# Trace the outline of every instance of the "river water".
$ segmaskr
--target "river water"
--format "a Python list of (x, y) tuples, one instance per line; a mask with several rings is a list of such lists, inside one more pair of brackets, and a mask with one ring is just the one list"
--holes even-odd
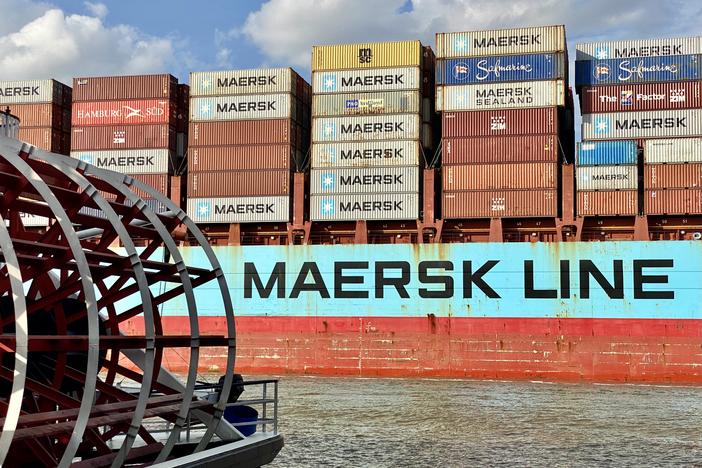
[(285, 436), (285, 445), (272, 467), (319, 466), (369, 467), (558, 466), (702, 466), (702, 388), (623, 385), (560, 384), (484, 381), (294, 377), (283, 376), (280, 385), (280, 430)]

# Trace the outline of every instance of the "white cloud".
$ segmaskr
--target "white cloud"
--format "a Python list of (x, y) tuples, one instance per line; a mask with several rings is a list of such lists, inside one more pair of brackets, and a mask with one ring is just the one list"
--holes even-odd
[(0, 0), (0, 11), (6, 11), (8, 6), (18, 7), (21, 11), (14, 26), (0, 19), (0, 79), (27, 79), (52, 77), (69, 84), (73, 76), (121, 74), (134, 74), (167, 72), (175, 60), (177, 46), (171, 38), (150, 36), (131, 26), (126, 25), (108, 26), (102, 21), (108, 12), (104, 4), (86, 2), (85, 6), (91, 13), (87, 15), (66, 14), (61, 10), (25, 0)]

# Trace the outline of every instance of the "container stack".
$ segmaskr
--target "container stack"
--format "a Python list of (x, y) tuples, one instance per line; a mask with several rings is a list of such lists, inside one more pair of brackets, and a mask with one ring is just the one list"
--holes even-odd
[[(592, 184), (587, 180), (590, 169), (577, 167), (578, 213), (583, 215), (685, 214), (702, 212), (702, 148), (698, 138), (702, 133), (701, 84), (702, 72), (702, 38), (696, 37), (589, 43), (577, 45), (576, 80), (583, 115), (582, 134), (583, 144), (612, 140), (634, 140), (642, 152), (643, 173), (621, 166), (603, 166), (602, 171), (610, 176)], [(626, 142), (626, 155), (630, 152), (631, 142)], [(591, 192), (594, 185), (599, 188), (597, 193)]]
[(55, 80), (0, 81), (0, 111), (4, 112), (9, 108), (11, 114), (17, 116), (20, 120), (20, 126), (19, 139), (39, 148), (56, 153), (69, 155), (70, 149), (71, 111), (71, 88)]
[(291, 211), (292, 172), (303, 159), (309, 145), (311, 89), (309, 84), (290, 68), (263, 69), (191, 73), (190, 130), (188, 157), (188, 196), (187, 211), (197, 223), (241, 223), (290, 222)]
[(568, 76), (568, 62), (564, 25), (528, 28), (437, 34), (436, 108), (442, 115), (442, 214), (444, 219), (518, 217), (555, 217), (559, 214), (560, 161), (570, 159), (573, 137), (572, 106), (567, 106)]
[(182, 152), (184, 143), (183, 134), (178, 137), (178, 128), (182, 128), (187, 117), (182, 108), (183, 95), (187, 93), (187, 86), (178, 84), (176, 77), (163, 75), (75, 78), (73, 82), (72, 131), (71, 156), (99, 167), (127, 174), (156, 189), (167, 197), (171, 197), (171, 177), (179, 166), (179, 145)]
[(434, 69), (434, 55), (429, 47), (423, 47), (419, 41), (405, 41), (321, 46), (314, 46), (312, 60), (313, 104), (312, 111), (311, 186), (310, 220), (315, 221), (397, 220), (416, 220), (420, 215), (420, 183), (425, 154), (431, 155), (434, 147), (433, 132), (432, 85)]

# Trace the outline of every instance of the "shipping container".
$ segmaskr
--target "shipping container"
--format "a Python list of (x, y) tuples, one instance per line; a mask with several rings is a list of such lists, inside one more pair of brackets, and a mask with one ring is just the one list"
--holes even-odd
[(444, 219), (481, 218), (524, 217), (553, 217), (558, 215), (558, 198), (556, 190), (541, 190), (534, 189), (528, 190), (474, 191), (450, 192), (443, 192), (442, 201), (442, 215)]
[(577, 144), (576, 158), (576, 163), (580, 166), (615, 165), (636, 165), (638, 160), (638, 150), (636, 141), (626, 140), (620, 140), (616, 141), (582, 142)]
[(312, 114), (316, 117), (354, 115), (383, 114), (412, 113), (421, 114), (422, 99), (419, 91), (395, 91), (391, 92), (357, 93), (317, 95), (313, 96), (312, 107)]
[(187, 201), (187, 212), (191, 219), (197, 223), (240, 223), (263, 222), (288, 222), (290, 218), (290, 196), (273, 196), (271, 197), (232, 197), (198, 198), (189, 197)]
[(72, 126), (113, 125), (167, 124), (176, 125), (178, 111), (176, 103), (159, 99), (142, 100), (101, 101), (87, 102), (77, 102), (72, 105)]
[(436, 65), (436, 85), (450, 85), (476, 83), (503, 82), (514, 82), (567, 79), (567, 57), (562, 54), (533, 54), (531, 55), (522, 55), (487, 57), (479, 57), (439, 60)]
[(583, 87), (580, 91), (581, 110), (582, 114), (650, 110), (683, 109), (702, 107), (702, 81), (688, 81), (686, 82), (647, 83), (628, 85), (608, 85)]
[(659, 38), (636, 40), (606, 41), (576, 44), (576, 60), (600, 60), (607, 59), (648, 57), (702, 54), (702, 37), (685, 37), (683, 38)]
[(302, 128), (288, 119), (276, 119), (274, 120), (251, 120), (191, 123), (189, 129), (189, 143), (190, 147), (199, 146), (215, 146), (261, 144), (289, 143), (297, 147), (302, 147)]
[[(170, 197), (170, 185), (171, 177), (165, 173), (163, 174), (131, 174), (125, 175), (127, 182), (129, 178), (137, 179), (166, 197)], [(147, 199), (153, 198), (154, 197), (147, 192), (135, 187), (130, 187), (133, 192), (140, 198)], [(117, 199), (114, 194), (104, 192), (100, 192), (106, 199), (111, 200)]]
[(403, 166), (420, 165), (420, 146), (418, 140), (395, 140), (394, 141), (356, 142), (313, 144), (311, 150), (311, 168), (360, 167)]
[(644, 142), (643, 148), (644, 164), (688, 163), (698, 163), (702, 162), (702, 138), (676, 138), (672, 139), (651, 139)]
[(64, 105), (71, 102), (71, 88), (55, 80), (49, 79), (43, 80), (0, 81), (0, 106), (4, 107), (12, 104), (29, 103), (54, 103), (58, 105)]
[(555, 81), (544, 81), (509, 83), (442, 86), (436, 86), (436, 111), (453, 111), (499, 109), (544, 107), (565, 105), (565, 94), (566, 88), (562, 80)]
[(312, 142), (347, 141), (388, 140), (411, 140), (420, 138), (420, 115), (406, 114), (347, 117), (313, 118), (312, 123)]
[(638, 186), (637, 165), (619, 165), (617, 166), (580, 166), (576, 168), (576, 190), (581, 191), (603, 190), (605, 191), (620, 190), (636, 190)]
[(692, 110), (671, 110), (599, 114), (588, 114), (582, 116), (582, 140), (617, 139), (634, 139), (697, 136), (702, 134), (702, 109), (694, 109)]
[(548, 108), (536, 108), (513, 110), (500, 110), (457, 112), (443, 112), (442, 117), (442, 134), (444, 138), (513, 135), (557, 134), (558, 129), (558, 118), (557, 107)]
[(498, 163), (527, 162), (557, 162), (559, 158), (558, 139), (556, 135), (525, 135), (522, 136), (463, 138), (445, 138), (442, 143), (442, 165)]
[(192, 147), (188, 153), (188, 171), (206, 171), (255, 170), (279, 169), (289, 170), (294, 156), (300, 161), (302, 157), (300, 150), (296, 150), (288, 144), (262, 144), (258, 145), (249, 145), (210, 147)]
[(645, 189), (661, 189), (698, 188), (702, 188), (702, 164), (696, 164), (662, 164), (644, 165), (644, 178), (643, 183)]
[(420, 171), (418, 166), (401, 166), (399, 167), (360, 168), (340, 168), (312, 169), (310, 177), (310, 191), (311, 195), (322, 194), (384, 193), (407, 193), (419, 191)]
[(173, 172), (172, 164), (174, 160), (173, 153), (167, 149), (139, 149), (135, 150), (88, 151), (71, 151), (71, 157), (82, 161), (100, 168), (123, 173), (133, 173), (152, 174)]
[(257, 95), (266, 94), (290, 93), (299, 96), (303, 96), (305, 92), (304, 88), (309, 86), (296, 72), (289, 68), (260, 68), (256, 69), (219, 71), (196, 72), (190, 72), (190, 93), (191, 97), (208, 96), (222, 96), (248, 94)]
[(619, 191), (582, 191), (577, 193), (577, 206), (576, 208), (578, 216), (632, 216), (638, 214), (638, 191), (634, 190), (623, 190)]
[[(161, 213), (169, 211), (168, 207), (158, 200), (151, 198), (142, 198), (142, 199), (146, 206), (155, 213)], [(104, 211), (96, 208), (88, 207), (84, 207), (78, 212), (83, 215), (87, 215), (99, 218), (106, 219), (107, 217)], [(125, 205), (130, 206), (132, 205), (129, 200), (125, 200)], [(112, 198), (108, 198), (108, 201), (114, 199)]]
[(167, 74), (160, 75), (119, 76), (97, 77), (82, 77), (73, 79), (73, 102), (86, 101), (144, 99), (157, 99), (174, 100), (178, 92), (178, 81), (174, 76)]
[(71, 123), (70, 118), (71, 113), (70, 109), (66, 109), (54, 103), (41, 103), (39, 104), (16, 104), (7, 106), (0, 104), (0, 112), (4, 112), (9, 106), (11, 114), (19, 118), (21, 126), (25, 128), (40, 127), (52, 127), (66, 131), (70, 130)]
[(255, 119), (289, 119), (302, 120), (297, 118), (297, 107), (301, 104), (290, 94), (270, 94), (266, 95), (242, 95), (218, 97), (203, 97), (190, 99), (190, 122), (203, 121), (221, 121)]
[(481, 56), (559, 52), (566, 52), (565, 26), (561, 25), (551, 26), (517, 28), (464, 32), (436, 33), (436, 58), (468, 57)]
[(69, 154), (71, 147), (71, 134), (51, 127), (23, 128), (20, 122), (19, 136), (19, 140), (50, 152), (67, 155)]
[(655, 82), (694, 80), (700, 80), (702, 76), (701, 69), (702, 61), (699, 55), (679, 55), (675, 56), (629, 58), (601, 60), (595, 61), (575, 61), (575, 82), (577, 87), (589, 85), (608, 84), (621, 84)]
[[(22, 223), (24, 227), (49, 227), (49, 218), (44, 217), (28, 213), (20, 212), (19, 215)], [(9, 219), (5, 219), (5, 225), (9, 227)]]
[(402, 91), (419, 90), (423, 88), (424, 78), (418, 66), (408, 67), (373, 69), (360, 69), (316, 72), (312, 73), (312, 93), (317, 94), (361, 92)]
[(442, 169), (443, 191), (482, 190), (529, 189), (556, 189), (558, 182), (558, 163), (541, 162), (543, 163), (477, 164), (444, 166)]
[(176, 140), (176, 134), (174, 128), (168, 125), (148, 124), (150, 125), (126, 125), (104, 126), (73, 127), (72, 140), (71, 149), (76, 150), (127, 149), (149, 149), (164, 148), (175, 150)]
[(291, 174), (288, 170), (252, 170), (248, 171), (229, 171), (195, 172), (188, 174), (188, 197), (230, 197), (253, 196), (277, 196), (290, 194)]
[(327, 70), (336, 70), (370, 68), (403, 67), (403, 66), (422, 67), (424, 60), (424, 50), (419, 41), (399, 41), (397, 42), (376, 42), (349, 44), (314, 46), (312, 52), (312, 71)]
[(677, 189), (655, 190), (644, 190), (644, 213), (651, 215), (677, 215), (702, 214), (702, 189), (696, 188), (694, 189)]
[(346, 195), (310, 195), (310, 220), (315, 221), (345, 221), (368, 220), (414, 220), (419, 218), (419, 193), (368, 194)]

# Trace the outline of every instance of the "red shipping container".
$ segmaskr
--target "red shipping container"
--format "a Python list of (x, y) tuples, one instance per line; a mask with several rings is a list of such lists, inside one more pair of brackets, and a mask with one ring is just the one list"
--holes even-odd
[(480, 164), (443, 166), (443, 191), (484, 190), (536, 189), (557, 189), (558, 163), (508, 163), (506, 164)]
[(17, 116), (20, 120), (20, 126), (25, 128), (40, 127), (52, 127), (58, 130), (70, 130), (70, 109), (66, 109), (56, 104), (47, 103), (41, 104), (15, 104), (7, 106), (0, 104), (0, 111), (4, 111), (6, 107), (10, 107), (10, 114)]
[(644, 188), (649, 189), (680, 188), (698, 188), (702, 187), (702, 164), (650, 164), (644, 166)]
[(536, 135), (532, 136), (493, 137), (473, 138), (445, 138), (442, 144), (442, 165), (463, 164), (502, 163), (513, 162), (535, 162), (558, 161), (558, 139), (556, 135)]
[[(128, 176), (138, 180), (155, 189), (159, 192), (167, 197), (170, 197), (170, 183), (171, 177), (165, 173), (163, 174), (128, 174)], [(148, 199), (153, 197), (146, 192), (138, 189), (132, 188), (135, 194), (141, 198)], [(112, 194), (105, 192), (100, 192), (107, 200), (114, 200), (116, 197)]]
[(68, 155), (70, 152), (70, 134), (51, 127), (24, 128), (20, 125), (19, 138), (20, 140), (44, 150), (60, 154)]
[(81, 150), (120, 149), (130, 149), (167, 148), (174, 151), (176, 136), (174, 128), (168, 125), (120, 125), (118, 126), (109, 126), (75, 127), (72, 133), (72, 150)]
[(72, 126), (109, 125), (167, 124), (175, 125), (177, 121), (178, 111), (176, 102), (170, 102), (166, 100), (155, 99), (143, 100), (102, 101), (80, 102), (74, 103), (72, 107)]
[(556, 217), (558, 212), (558, 198), (556, 190), (506, 190), (502, 191), (478, 191), (444, 192), (442, 199), (443, 219), (482, 218), (523, 217)]
[(199, 122), (190, 124), (188, 141), (191, 147), (200, 146), (215, 146), (281, 143), (288, 143), (301, 148), (303, 140), (302, 128), (289, 119), (274, 119), (272, 120), (249, 120), (231, 121)]
[(644, 190), (644, 213), (654, 215), (675, 215), (702, 214), (702, 189), (697, 188), (693, 189), (678, 189), (656, 190)]
[(208, 197), (271, 196), (288, 195), (290, 191), (291, 172), (284, 170), (268, 170), (266, 171), (227, 171), (205, 172), (193, 172), (188, 175), (188, 197)]
[(622, 215), (636, 215), (638, 212), (638, 191), (634, 190), (621, 190), (617, 191), (582, 191), (577, 193), (577, 216), (588, 216), (607, 215), (611, 216)]
[(177, 80), (173, 75), (165, 74), (161, 75), (120, 76), (102, 77), (82, 77), (73, 79), (73, 102), (86, 101), (111, 100), (144, 99), (150, 98), (171, 100), (177, 96)]
[(190, 149), (188, 155), (188, 171), (255, 170), (274, 169), (289, 170), (291, 165), (291, 159), (295, 151), (298, 157), (303, 156), (289, 144), (269, 145), (225, 146), (217, 147), (195, 147)]
[(517, 135), (557, 134), (558, 129), (558, 109), (554, 107), (542, 108), (453, 112), (446, 112), (442, 114), (442, 130), (444, 138), (459, 137)]
[(686, 82), (652, 83), (619, 85), (611, 85), (584, 87), (580, 90), (581, 110), (582, 114), (633, 111), (698, 108), (702, 106), (702, 83), (698, 81), (688, 81)]

